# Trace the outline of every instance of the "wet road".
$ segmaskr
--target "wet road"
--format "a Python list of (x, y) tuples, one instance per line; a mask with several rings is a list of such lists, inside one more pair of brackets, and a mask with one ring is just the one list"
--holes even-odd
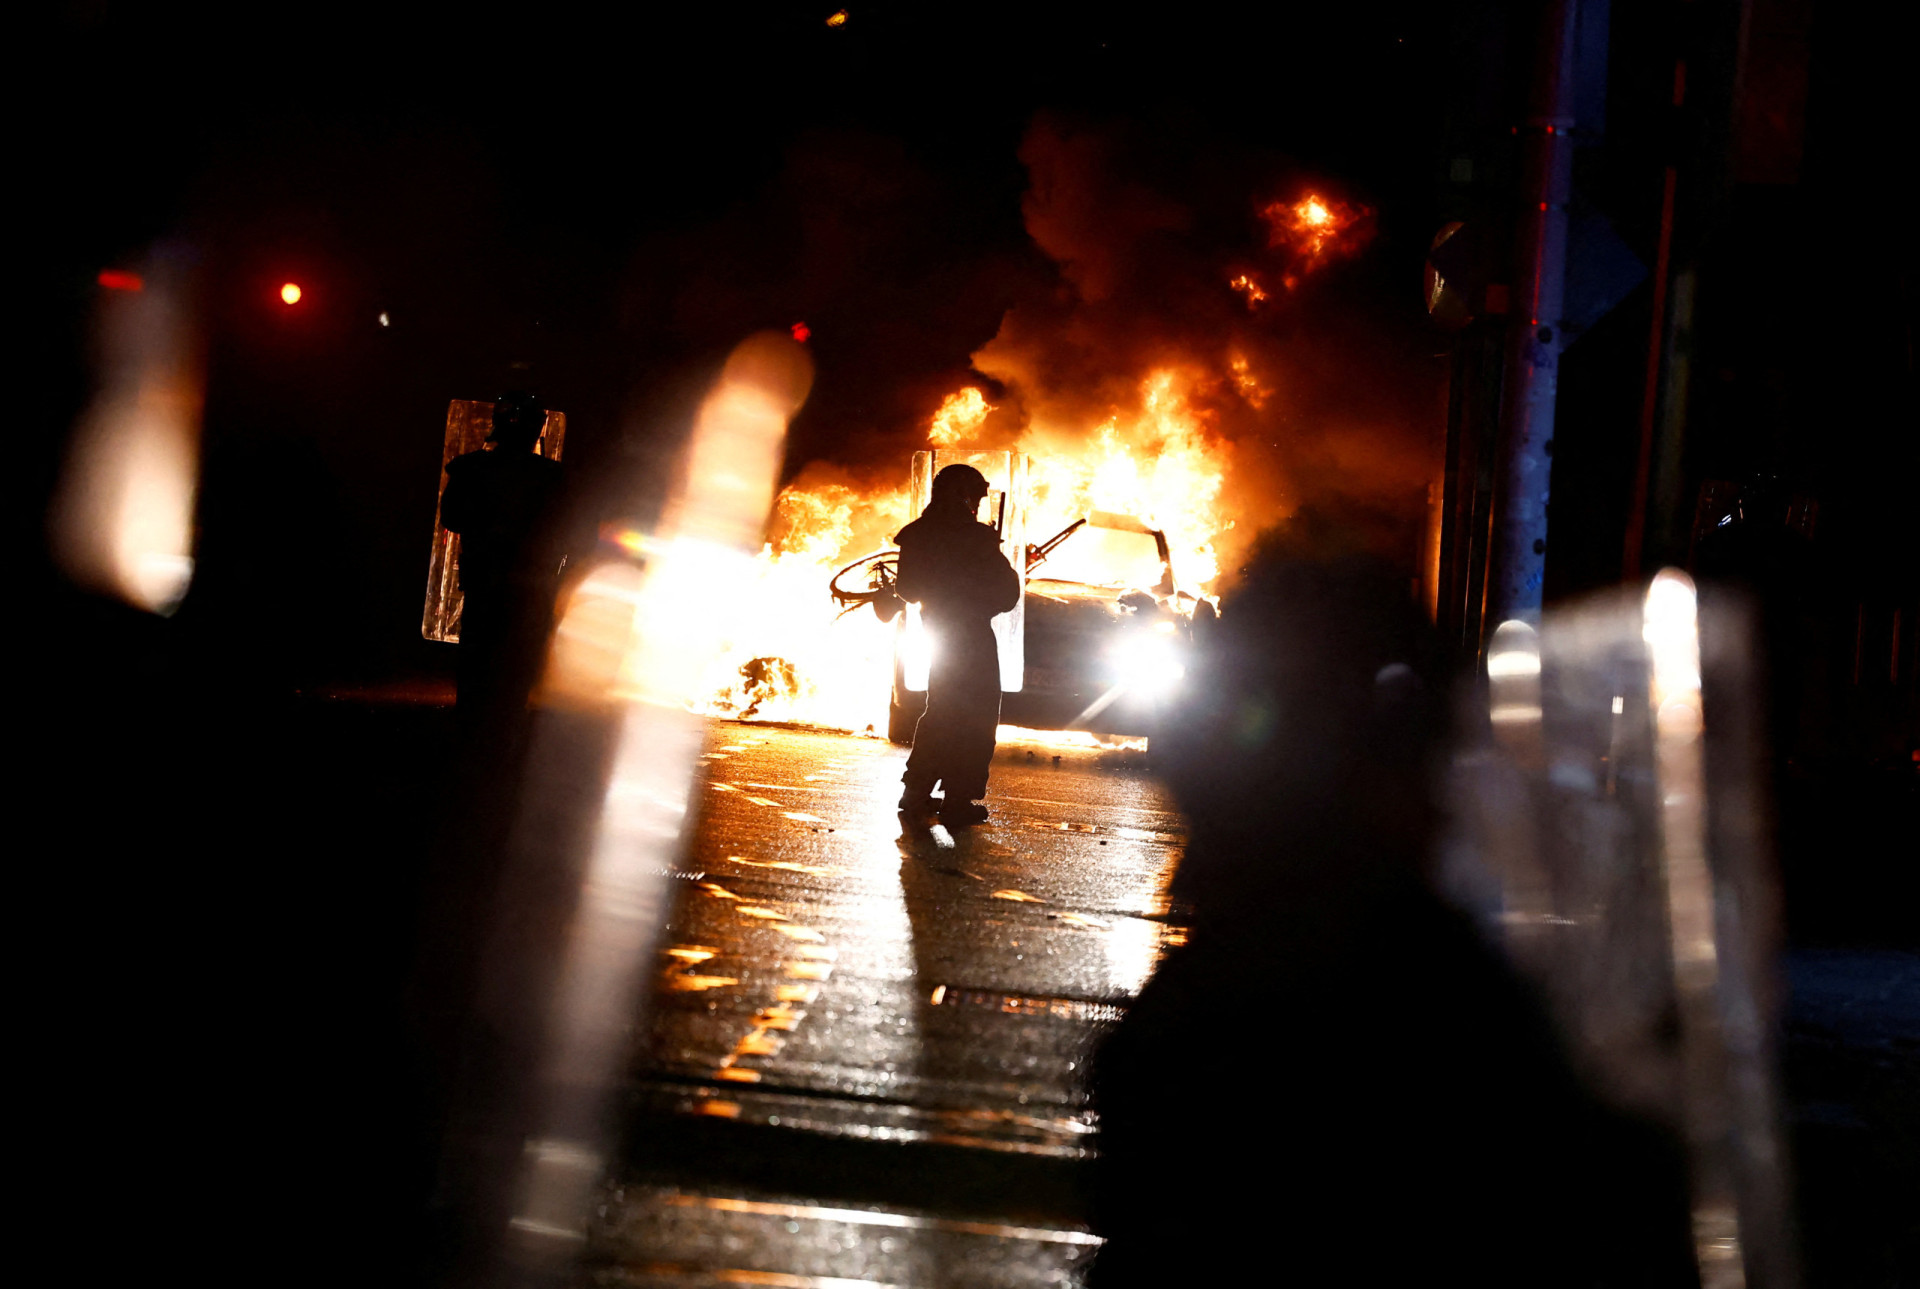
[(595, 1282), (636, 1285), (1052, 1285), (1076, 1283), (1099, 1242), (1085, 1230), (1078, 1183), (1096, 1138), (1083, 1083), (1089, 1050), (1182, 933), (1165, 894), (1184, 841), (1183, 823), (1137, 753), (1002, 745), (992, 774), (990, 823), (970, 830), (904, 828), (895, 812), (905, 751), (878, 741), (730, 723), (716, 726), (709, 744), (697, 842), (679, 870), (651, 1022), (634, 1075), (626, 1171), (609, 1184), (588, 1258)]

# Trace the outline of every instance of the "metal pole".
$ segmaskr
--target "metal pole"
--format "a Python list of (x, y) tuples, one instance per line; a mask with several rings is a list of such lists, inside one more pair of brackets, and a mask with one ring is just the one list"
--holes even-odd
[(1574, 57), (1578, 0), (1551, 0), (1541, 11), (1541, 41), (1528, 117), (1521, 131), (1523, 151), (1522, 207), (1516, 225), (1516, 262), (1507, 361), (1509, 395), (1503, 409), (1488, 627), (1513, 618), (1538, 623), (1543, 591), (1558, 359), (1564, 342), (1562, 316), (1573, 149)]
[[(1677, 162), (1665, 166), (1659, 231), (1652, 282), (1651, 324), (1639, 427), (1639, 443), (1623, 553), (1622, 579), (1633, 581), (1641, 576), (1659, 406), (1660, 381), (1668, 337), (1667, 298), (1670, 278), (1677, 184)], [(1672, 104), (1677, 111), (1685, 106), (1686, 64), (1683, 58), (1675, 63)]]

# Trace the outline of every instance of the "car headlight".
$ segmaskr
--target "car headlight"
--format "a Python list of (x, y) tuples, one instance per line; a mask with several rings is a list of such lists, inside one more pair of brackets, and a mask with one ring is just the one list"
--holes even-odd
[(1176, 687), (1186, 674), (1185, 662), (1177, 641), (1166, 636), (1141, 631), (1129, 633), (1115, 645), (1111, 657), (1115, 679), (1131, 690), (1152, 694), (1164, 693)]

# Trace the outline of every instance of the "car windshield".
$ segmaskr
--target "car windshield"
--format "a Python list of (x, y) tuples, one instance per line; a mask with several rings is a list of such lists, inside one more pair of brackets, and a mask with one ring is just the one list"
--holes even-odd
[(1152, 534), (1088, 525), (1074, 532), (1032, 572), (1038, 578), (1086, 583), (1100, 586), (1152, 588), (1161, 581), (1163, 570), (1157, 544)]

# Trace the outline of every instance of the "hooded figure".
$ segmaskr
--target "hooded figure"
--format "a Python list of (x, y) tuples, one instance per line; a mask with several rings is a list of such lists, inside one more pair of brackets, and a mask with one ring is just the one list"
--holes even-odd
[(1015, 608), (1020, 599), (1021, 579), (1000, 551), (997, 531), (974, 518), (979, 502), (989, 493), (986, 478), (972, 466), (952, 465), (938, 472), (926, 512), (899, 533), (897, 589), (901, 599), (919, 604), (932, 647), (926, 711), (918, 722), (903, 782), (902, 812), (923, 817), (933, 811), (933, 788), (944, 787), (940, 818), (951, 825), (985, 821), (984, 797), (999, 715), (1001, 683), (992, 617)]

